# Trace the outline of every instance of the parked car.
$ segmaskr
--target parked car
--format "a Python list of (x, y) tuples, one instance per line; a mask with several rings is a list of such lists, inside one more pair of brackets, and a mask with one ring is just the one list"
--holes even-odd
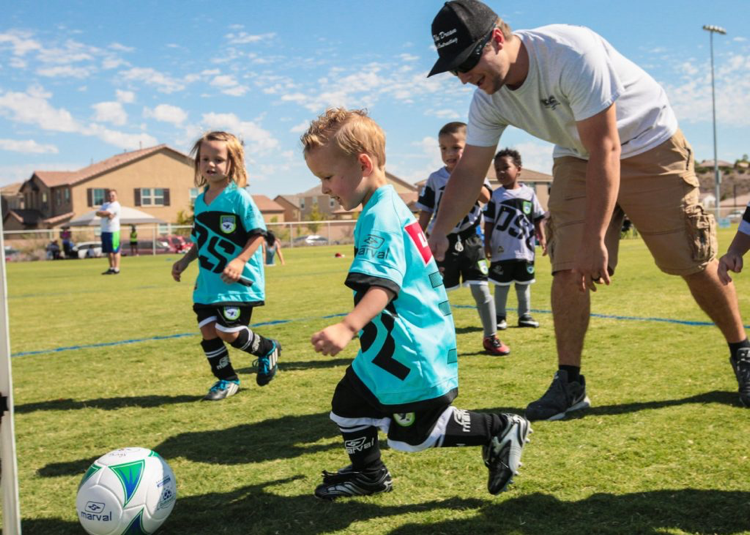
[(738, 220), (742, 218), (744, 214), (744, 210), (735, 210), (730, 213), (727, 216), (730, 221), (733, 221)]
[[(137, 246), (138, 254), (141, 255), (151, 255), (154, 251), (154, 246), (153, 242), (149, 240), (139, 241)], [(155, 245), (155, 250), (156, 254), (169, 254), (174, 252), (170, 246), (164, 241), (157, 239)], [(129, 253), (129, 248), (122, 251)]]
[(169, 235), (165, 236), (161, 236), (156, 240), (165, 244), (170, 250), (170, 252), (177, 253), (184, 253), (188, 251), (193, 245), (193, 244), (189, 239), (184, 236), (180, 235)]
[(77, 253), (79, 259), (89, 258), (93, 257), (97, 258), (102, 256), (101, 242), (95, 241), (91, 241), (87, 242), (83, 242), (75, 244), (75, 249)]
[(6, 261), (19, 261), (21, 257), (20, 251), (8, 245), (4, 245), (4, 255)]
[(309, 235), (305, 236), (300, 236), (294, 240), (294, 244), (300, 246), (306, 245), (308, 246), (325, 245), (329, 245), (328, 239), (322, 236), (318, 235)]

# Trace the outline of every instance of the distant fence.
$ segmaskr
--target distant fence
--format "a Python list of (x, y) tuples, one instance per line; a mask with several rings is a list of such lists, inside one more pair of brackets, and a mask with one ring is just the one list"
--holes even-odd
[[(268, 230), (272, 231), (280, 241), (283, 247), (301, 247), (324, 245), (352, 244), (356, 220), (334, 220), (332, 221), (315, 221), (267, 223)], [(55, 240), (62, 251), (62, 228), (40, 230), (4, 231), (3, 235), (8, 260), (44, 260), (49, 258), (48, 247)], [(137, 225), (138, 238), (137, 255), (176, 253), (174, 236), (181, 236), (189, 240), (191, 226), (166, 224), (164, 225)], [(98, 227), (70, 227), (71, 241), (78, 247), (96, 249), (92, 256), (98, 256), (100, 251), (94, 247), (100, 242), (100, 231)], [(122, 225), (120, 240), (122, 254), (126, 256), (130, 255), (129, 237), (130, 233), (130, 225)]]

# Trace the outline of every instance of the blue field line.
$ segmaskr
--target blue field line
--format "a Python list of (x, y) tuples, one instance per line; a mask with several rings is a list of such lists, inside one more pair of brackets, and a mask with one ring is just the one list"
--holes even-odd
[[(61, 347), (52, 349), (13, 353), (12, 358), (84, 349), (117, 346), (136, 343), (174, 339), (192, 336), (198, 336), (199, 332), (192, 332), (170, 335), (153, 337), (83, 345)], [(713, 322), (681, 320), (665, 318), (610, 315), (604, 314), (590, 314), (592, 318), (626, 321), (657, 322), (699, 327), (714, 326)], [(348, 313), (339, 313), (318, 317), (312, 317), (288, 320), (274, 320), (250, 325), (254, 328), (268, 326), (280, 325), (295, 322), (335, 318), (344, 316)], [(531, 312), (538, 314), (551, 314), (550, 310), (531, 309)], [(469, 309), (474, 309), (476, 306), (466, 305), (453, 305), (454, 308)], [(744, 327), (750, 330), (750, 325)], [(510, 307), (508, 310), (517, 310)]]

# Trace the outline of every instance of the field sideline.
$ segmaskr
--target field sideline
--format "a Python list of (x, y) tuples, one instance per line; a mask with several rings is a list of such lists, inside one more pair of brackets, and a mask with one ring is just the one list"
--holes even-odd
[[(252, 322), (260, 333), (279, 339), (284, 344), (278, 377), (264, 389), (256, 386), (251, 356), (229, 350), (243, 383), (239, 394), (221, 403), (198, 403), (213, 381), (200, 349), (191, 300), (194, 264), (178, 285), (168, 274), (176, 256), (123, 258), (121, 275), (104, 277), (105, 259), (7, 264), (17, 443), (24, 535), (82, 534), (76, 517), (75, 493), (82, 474), (94, 459), (116, 447), (143, 446), (160, 452), (177, 474), (179, 496), (175, 509), (159, 534), (416, 534), (687, 533), (750, 534), (750, 410), (740, 408), (725, 343), (691, 298), (683, 280), (659, 273), (640, 239), (621, 241), (620, 264), (612, 284), (593, 295), (591, 328), (586, 341), (584, 368), (593, 408), (564, 422), (535, 422), (532, 443), (525, 449), (523, 471), (509, 491), (495, 498), (486, 492), (486, 472), (478, 448), (438, 449), (411, 455), (385, 449), (384, 458), (394, 477), (394, 493), (327, 504), (311, 496), (322, 469), (334, 470), (348, 463), (335, 425), (328, 419), (332, 391), (358, 348), (356, 342), (335, 358), (317, 355), (309, 343), (310, 335), (352, 308), (352, 295), (343, 284), (351, 259), (350, 246), (284, 249), (287, 266), (267, 269), (267, 306), (256, 310)], [(547, 389), (556, 365), (549, 297), (549, 260), (538, 257), (537, 284), (532, 287), (532, 305), (541, 329), (508, 329), (501, 337), (513, 350), (509, 358), (488, 357), (481, 352), (481, 327), (468, 289), (451, 293), (460, 352), (460, 408), (519, 413)], [(750, 272), (735, 277), (746, 324), (750, 324)], [(722, 253), (735, 233), (735, 227), (718, 232)], [(516, 306), (513, 291), (508, 306)]]

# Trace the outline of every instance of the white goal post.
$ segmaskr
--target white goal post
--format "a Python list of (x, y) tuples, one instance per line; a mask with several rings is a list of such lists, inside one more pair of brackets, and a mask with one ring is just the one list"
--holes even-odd
[(2, 218), (0, 213), (0, 496), (2, 494), (3, 534), (12, 535), (21, 535), (21, 521), (19, 499), (17, 465), (13, 413), (13, 400), (8, 310), (7, 285), (4, 246), (2, 227)]

